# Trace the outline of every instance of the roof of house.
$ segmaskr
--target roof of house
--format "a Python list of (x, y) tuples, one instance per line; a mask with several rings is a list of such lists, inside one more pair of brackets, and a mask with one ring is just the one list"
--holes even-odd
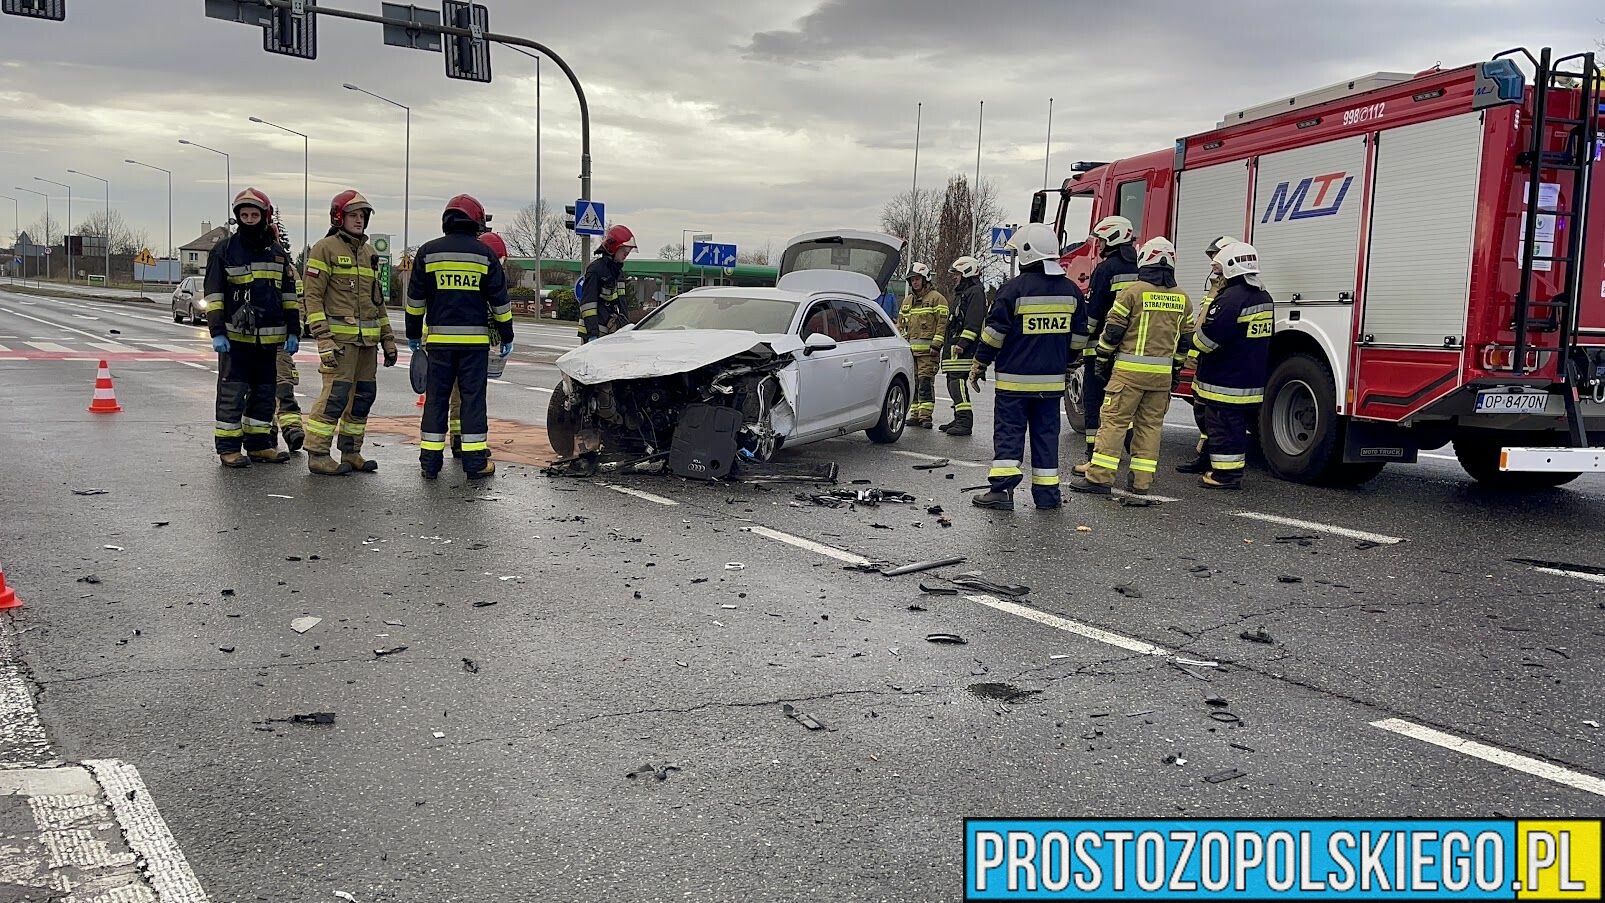
[(212, 229), (190, 242), (180, 246), (179, 251), (211, 251), (216, 244), (228, 236), (229, 232), (223, 225)]

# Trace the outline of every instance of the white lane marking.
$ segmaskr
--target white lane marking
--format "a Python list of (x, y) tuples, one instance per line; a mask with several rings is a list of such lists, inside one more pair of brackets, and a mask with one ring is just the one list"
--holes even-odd
[(133, 765), (114, 759), (100, 759), (84, 761), (100, 784), (130, 847), (141, 859), (152, 886), (162, 903), (208, 903), (208, 898), (156, 806), (146, 786)]
[(60, 353), (69, 353), (73, 350), (63, 345), (52, 342), (28, 342), (27, 344), (38, 350), (43, 352)]
[(134, 348), (114, 342), (88, 342), (91, 347), (110, 352), (135, 352)]
[(628, 487), (613, 485), (607, 487), (614, 491), (639, 498), (647, 501), (666, 506), (678, 506), (680, 502), (660, 496)]
[(0, 313), (6, 313), (66, 331), (76, 333), (92, 339), (98, 340), (104, 337), (101, 333), (90, 332), (73, 327), (59, 324), (35, 316), (0, 308)]
[(0, 344), (0, 352), (8, 352), (12, 350), (8, 347)]
[(870, 560), (861, 556), (786, 533), (760, 526), (751, 526), (743, 529), (747, 532), (809, 551), (849, 564), (857, 565), (868, 564)]
[(59, 764), (40, 720), (18, 663), (20, 659), (9, 627), (0, 625), (0, 769), (25, 767), (51, 767)]
[(556, 390), (535, 386), (526, 386), (525, 388), (531, 391), (542, 392), (551, 394)]
[(1569, 570), (1539, 566), (1533, 566), (1535, 570), (1541, 573), (1578, 579), (1591, 582), (1605, 584), (1605, 575), (1594, 573)]
[(212, 349), (208, 346), (202, 346), (198, 344), (186, 345), (171, 343), (141, 342), (141, 344), (146, 344), (159, 349), (173, 353), (186, 354), (200, 353), (203, 349), (209, 353)]
[(26, 358), (18, 356), (0, 356), (0, 361), (19, 361), (26, 360)]
[(504, 379), (496, 378), (486, 380), (490, 383), (501, 385), (510, 385), (511, 383)]
[(1032, 621), (1138, 654), (1154, 656), (1168, 656), (1173, 654), (1170, 650), (1086, 624), (1013, 602), (986, 595), (974, 595), (963, 597), (970, 601)]
[(207, 370), (208, 369), (205, 365), (189, 361), (178, 361), (178, 363), (197, 369)]
[(1593, 794), (1605, 797), (1605, 780), (1540, 760), (1396, 718), (1389, 718), (1370, 723), (1372, 727), (1401, 735)]
[(86, 320), (93, 321), (97, 321), (101, 318), (80, 314), (75, 314), (70, 315), (76, 318)]
[(947, 460), (955, 466), (961, 466), (983, 468), (988, 468), (990, 465), (974, 462), (954, 459), (905, 450), (891, 449), (891, 454), (932, 462)]
[(572, 350), (574, 346), (561, 346), (527, 343), (518, 343), (517, 348), (527, 349), (531, 348), (566, 352)]
[(1232, 516), (1258, 520), (1271, 523), (1323, 532), (1358, 540), (1375, 542), (1381, 544), (1397, 544), (1406, 541), (1401, 538), (1375, 533), (1350, 529), (1321, 523), (1247, 511), (1230, 512)]

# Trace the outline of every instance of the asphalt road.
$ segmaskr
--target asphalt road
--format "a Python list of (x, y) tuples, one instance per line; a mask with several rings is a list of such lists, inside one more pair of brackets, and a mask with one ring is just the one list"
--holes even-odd
[[(1361, 490), (1286, 485), (1254, 470), (1243, 493), (1214, 495), (1168, 469), (1190, 451), (1191, 417), (1173, 409), (1156, 492), (1173, 500), (1143, 511), (1074, 496), (1062, 512), (978, 512), (962, 490), (982, 483), (990, 456), (988, 398), (971, 439), (914, 431), (890, 449), (856, 436), (787, 452), (790, 461), (836, 460), (845, 479), (917, 494), (920, 504), (824, 509), (792, 487), (696, 484), (671, 478), (553, 479), (511, 464), (486, 487), (417, 478), (415, 448), (379, 439), (380, 473), (327, 480), (293, 464), (226, 472), (210, 453), (213, 361), (201, 329), (173, 324), (157, 308), (16, 296), (0, 288), (1, 566), (28, 606), (10, 617), (9, 655), (36, 701), (39, 735), (0, 731), (0, 761), (117, 759), (136, 766), (190, 869), (212, 899), (482, 900), (947, 900), (960, 898), (964, 816), (1598, 816), (1605, 813), (1604, 558), (1598, 545), (1605, 477), (1526, 496), (1483, 491), (1443, 456), (1390, 470)], [(494, 415), (539, 424), (569, 334), (521, 323), (520, 349), (490, 397)], [(1018, 602), (974, 591), (932, 596), (919, 588), (969, 570), (1031, 588)], [(863, 558), (903, 562), (966, 555), (964, 565), (897, 579), (844, 569)], [(122, 415), (85, 414), (98, 357), (111, 356)], [(377, 414), (417, 414), (400, 367), (382, 373)], [(313, 711), (336, 713), (332, 726), (276, 722)], [(787, 703), (825, 726), (817, 732), (784, 715)], [(957, 633), (966, 645), (927, 643), (930, 633)], [(1080, 454), (1081, 437), (1065, 433), (1065, 460)], [(628, 778), (643, 763), (680, 769)], [(290, 621), (323, 619), (302, 635)], [(317, 378), (306, 353), (304, 392)]]

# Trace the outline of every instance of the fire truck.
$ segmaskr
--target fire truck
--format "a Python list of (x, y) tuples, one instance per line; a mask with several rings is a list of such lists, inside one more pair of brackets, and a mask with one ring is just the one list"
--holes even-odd
[[(1067, 247), (1062, 263), (1083, 284), (1098, 260), (1089, 225), (1112, 213), (1130, 218), (1139, 238), (1170, 236), (1177, 248), (1180, 286), (1200, 299), (1210, 269), (1204, 248), (1219, 235), (1236, 237), (1255, 245), (1276, 310), (1271, 366), (1257, 428), (1257, 443), (1270, 470), (1286, 480), (1334, 485), (1363, 484), (1390, 463), (1414, 463), (1419, 451), (1451, 446), (1465, 470), (1480, 483), (1511, 489), (1553, 488), (1605, 463), (1605, 372), (1605, 165), (1605, 120), (1600, 72), (1591, 52), (1562, 57), (1517, 48), (1471, 66), (1406, 73), (1381, 72), (1227, 114), (1214, 130), (1176, 140), (1174, 147), (1113, 162), (1077, 163), (1060, 187), (1035, 193), (1030, 220), (1054, 224)], [(1068, 393), (1072, 425), (1081, 428), (1079, 384)], [(1177, 396), (1191, 397), (1186, 373)]]

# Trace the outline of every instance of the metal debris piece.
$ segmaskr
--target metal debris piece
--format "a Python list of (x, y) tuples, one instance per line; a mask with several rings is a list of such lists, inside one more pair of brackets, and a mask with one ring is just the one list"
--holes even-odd
[(918, 586), (924, 594), (949, 596), (958, 595), (959, 591), (956, 587), (946, 586), (932, 585), (923, 582)]
[(107, 544), (102, 547), (106, 550), (117, 551), (124, 551), (124, 547), (116, 545)]
[(1166, 756), (1162, 759), (1162, 764), (1172, 764), (1181, 767), (1186, 765), (1188, 760), (1173, 753)]
[(948, 633), (932, 633), (925, 636), (926, 641), (931, 643), (951, 645), (967, 645), (967, 641), (960, 635)]
[(290, 624), (291, 629), (298, 634), (304, 634), (314, 627), (321, 623), (322, 618), (313, 616), (295, 618)]
[(1279, 575), (1277, 579), (1278, 582), (1284, 584), (1297, 584), (1303, 582), (1303, 578), (1298, 576), (1290, 575)]
[(985, 490), (990, 490), (991, 488), (990, 484), (984, 484), (977, 486), (964, 487), (957, 491), (964, 493)]
[(745, 569), (746, 564), (741, 562), (729, 562), (724, 565), (724, 570), (729, 571), (737, 571)]
[(475, 674), (479, 673), (479, 666), (474, 660), (467, 658), (462, 658), (462, 665), (463, 669), (466, 673)]
[(1203, 781), (1213, 784), (1217, 784), (1245, 777), (1247, 773), (1235, 768), (1231, 768), (1203, 777)]
[(678, 766), (668, 762), (661, 765), (654, 765), (649, 761), (624, 775), (628, 779), (650, 776), (660, 783), (667, 780), (671, 772), (677, 772), (683, 770)]
[(1246, 641), (1263, 644), (1270, 644), (1274, 643), (1273, 637), (1261, 627), (1251, 631), (1244, 631), (1240, 633), (1240, 638)]
[(295, 497), (290, 495), (271, 493), (267, 496), (271, 498), (286, 499), (292, 499)]
[(782, 705), (782, 710), (785, 716), (801, 724), (810, 731), (825, 730), (825, 725), (813, 716), (798, 710), (788, 703)]
[(950, 582), (958, 586), (993, 595), (1000, 595), (1012, 597), (1024, 596), (1030, 592), (1030, 588), (1023, 585), (1000, 584), (989, 581), (972, 574), (965, 574), (952, 578)]
[(493, 606), (498, 604), (498, 600), (480, 600), (472, 602), (472, 606), (476, 608), (481, 608)]
[(72, 494), (80, 496), (91, 496), (109, 494), (110, 490), (96, 487), (80, 489), (72, 489)]
[(1179, 657), (1175, 657), (1174, 662), (1181, 665), (1185, 665), (1194, 667), (1218, 669), (1221, 668), (1220, 663), (1212, 660), (1195, 660)]
[(913, 465), (911, 469), (926, 471), (936, 470), (945, 468), (951, 465), (950, 459), (944, 458), (932, 462)]
[(1171, 661), (1172, 666), (1193, 678), (1204, 682), (1209, 682), (1212, 680), (1207, 676), (1189, 667), (1181, 664), (1174, 660)]
[(383, 657), (400, 653), (407, 650), (409, 647), (405, 645), (398, 646), (382, 649), (375, 649), (374, 652), (375, 657)]
[(349, 893), (344, 891), (334, 891), (332, 895), (348, 903), (358, 903), (355, 897)]
[(446, 737), (445, 733), (437, 731), (432, 733), (432, 737), (437, 740), (442, 739)]
[(959, 564), (964, 562), (966, 558), (962, 556), (952, 556), (942, 558), (923, 561), (881, 571), (884, 576), (892, 577), (921, 572)]
[(1136, 599), (1143, 599), (1143, 594), (1136, 586), (1129, 584), (1120, 584), (1112, 587), (1113, 590), (1124, 597)]
[(101, 578), (93, 574), (90, 574), (77, 578), (77, 582), (88, 584), (101, 584)]
[(1599, 721), (1593, 720), (1583, 720), (1582, 724), (1598, 730), (1601, 726)]

